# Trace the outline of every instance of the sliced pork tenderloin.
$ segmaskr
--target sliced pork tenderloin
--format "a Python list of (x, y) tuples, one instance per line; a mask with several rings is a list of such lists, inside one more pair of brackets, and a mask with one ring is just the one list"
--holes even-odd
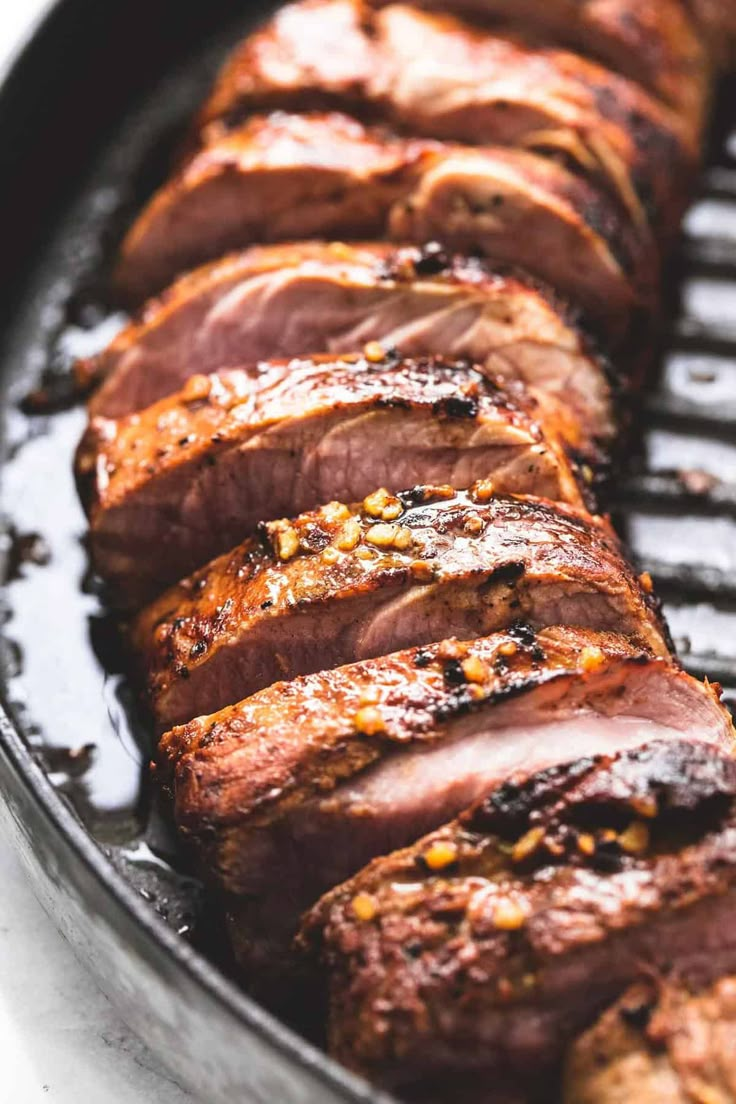
[(382, 506), (371, 497), (355, 508), (336, 503), (289, 521), (267, 522), (258, 534), (169, 591), (141, 613), (133, 626), (132, 639), (147, 683), (155, 719), (161, 730), (232, 703), (276, 681), (456, 635), (461, 638), (485, 635), (523, 618), (537, 628), (561, 624), (625, 633), (660, 656), (670, 654), (665, 631), (653, 604), (624, 560), (617, 538), (603, 520), (536, 498), (492, 496), (490, 485), (483, 483), (456, 495), (452, 488), (415, 488)]
[(584, 308), (610, 336), (622, 339), (631, 332), (632, 316), (649, 318), (658, 298), (658, 263), (656, 254), (615, 202), (555, 161), (519, 149), (446, 145), (426, 139), (403, 139), (338, 113), (326, 114), (257, 116), (220, 138), (213, 138), (154, 196), (124, 239), (117, 275), (119, 286), (133, 299), (152, 293), (181, 271), (247, 244), (303, 237), (388, 237), (417, 244), (440, 237), (450, 249), (490, 255), (497, 261), (520, 265)]
[(349, 353), (376, 339), (408, 355), (464, 357), (481, 366), (487, 375), (520, 380), (557, 407), (556, 417), (571, 448), (594, 457), (613, 437), (614, 419), (608, 367), (595, 353), (592, 342), (574, 313), (529, 277), (475, 260), (446, 254), (436, 245), (398, 248), (387, 244), (361, 245), (300, 243), (253, 248), (204, 268), (178, 281), (160, 301), (155, 301), (97, 357), (77, 367), (82, 383), (101, 377), (104, 382), (90, 402), (90, 414), (119, 417), (145, 407), (183, 386), (192, 374), (206, 374), (226, 366), (318, 352)]
[(498, 492), (536, 495), (584, 507), (580, 485), (552, 421), (521, 389), (503, 390), (467, 364), (434, 359), (405, 360), (368, 345), (366, 355), (336, 359), (330, 356), (262, 364), (255, 368), (192, 377), (182, 392), (124, 420), (93, 419), (77, 453), (77, 477), (89, 518), (92, 562), (119, 602), (136, 606), (238, 543), (264, 521), (295, 514), (333, 500), (359, 501), (378, 487), (393, 492), (424, 482), (464, 487), (489, 478)]
[[(514, 0), (513, 5), (506, 0), (453, 0), (451, 7), (454, 14), (475, 19), (484, 27), (505, 34), (519, 30), (534, 41), (534, 35), (547, 44), (551, 41), (574, 49), (643, 86), (677, 111), (695, 136), (702, 129), (712, 81), (713, 65), (700, 33), (700, 27), (686, 8), (712, 8), (711, 21), (727, 18), (722, 0), (640, 0)], [(444, 0), (418, 0), (419, 8), (444, 12), (449, 8)], [(386, 0), (374, 0), (374, 6), (381, 6)]]
[(615, 752), (653, 739), (682, 736), (730, 749), (734, 738), (730, 718), (714, 692), (667, 661), (641, 650), (624, 637), (575, 629), (555, 628), (538, 632), (520, 624), (509, 631), (468, 643), (450, 641), (276, 684), (236, 705), (167, 733), (160, 742), (158, 777), (172, 794), (177, 827), (197, 852), (204, 875), (225, 896), (233, 947), (250, 986), (269, 994), (277, 980), (288, 982), (294, 965), (289, 947), (302, 912), (376, 856), (404, 846), (453, 817), (518, 770), (534, 772), (587, 755)]
[(351, 1068), (397, 1090), (471, 1074), (480, 1079), (550, 1076), (575, 1037), (631, 984), (644, 977), (673, 971), (689, 985), (703, 985), (736, 968), (736, 929), (731, 921), (736, 900), (736, 759), (700, 741), (668, 739), (610, 757), (591, 757), (503, 785), (467, 814), (404, 851), (377, 860), (322, 901), (307, 920), (302, 939), (329, 983), (331, 1053)]
[(736, 7), (731, 0), (684, 0), (685, 6), (690, 12), (701, 32), (716, 64), (723, 70), (732, 69), (736, 63)]
[[(282, 7), (264, 29), (246, 38), (221, 75), (199, 122), (219, 135), (257, 111), (334, 109), (385, 122), (403, 133), (483, 145), (507, 145), (557, 156), (612, 194), (641, 228), (649, 224), (666, 240), (677, 230), (689, 197), (701, 135), (685, 136), (680, 119), (636, 84), (574, 54), (559, 49), (529, 46), (518, 38), (494, 36), (448, 15), (428, 14), (398, 3), (373, 12), (360, 0), (305, 0)], [(333, 51), (325, 47), (325, 35), (342, 45)]]
[(563, 1104), (651, 1104), (731, 1104), (736, 1100), (736, 977), (723, 978), (702, 991), (693, 991), (677, 980), (650, 979), (635, 985), (572, 1045), (565, 1064)]

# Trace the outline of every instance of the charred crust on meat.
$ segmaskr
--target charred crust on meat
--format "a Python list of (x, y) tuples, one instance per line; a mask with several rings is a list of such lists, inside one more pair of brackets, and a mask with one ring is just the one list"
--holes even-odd
[(418, 250), (418, 254), (414, 260), (414, 267), (417, 274), (421, 276), (437, 276), (451, 268), (452, 262), (450, 255), (440, 243), (435, 241), (427, 243)]
[(619, 1016), (628, 1026), (640, 1031), (645, 1031), (649, 1024), (655, 1007), (655, 1000), (648, 1000), (640, 999), (632, 1003), (624, 1003), (619, 1010)]
[(511, 562), (500, 565), (492, 570), (484, 580), (479, 589), (479, 593), (484, 593), (498, 585), (504, 585), (513, 586), (522, 578), (526, 571), (526, 565), (521, 562)]
[(433, 412), (442, 417), (457, 419), (464, 418), (476, 418), (479, 413), (479, 406), (477, 400), (469, 396), (457, 394), (457, 395), (444, 397), (433, 404)]
[(716, 829), (736, 800), (736, 763), (707, 746), (676, 741), (658, 741), (613, 758), (602, 756), (541, 772), (521, 784), (512, 782), (500, 788), (460, 820), (465, 830), (512, 841), (535, 829), (540, 830), (540, 845), (533, 856), (524, 855), (525, 867), (561, 862), (587, 865), (607, 872), (623, 868), (640, 851), (652, 849), (676, 850)]

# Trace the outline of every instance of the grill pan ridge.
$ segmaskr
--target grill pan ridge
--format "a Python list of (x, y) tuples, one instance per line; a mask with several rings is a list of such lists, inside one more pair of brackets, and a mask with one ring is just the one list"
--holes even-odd
[[(2, 363), (7, 428), (4, 508), (6, 512), (5, 701), (8, 710), (0, 725), (0, 816), (15, 838), (42, 901), (131, 1025), (165, 1060), (177, 1078), (214, 1104), (240, 1098), (298, 1104), (387, 1100), (278, 1023), (223, 978), (215, 965), (176, 933), (189, 928), (198, 888), (165, 861), (172, 847), (140, 784), (148, 751), (97, 596), (80, 584), (84, 571), (83, 526), (70, 479), (71, 450), (84, 418), (79, 408), (27, 416), (18, 407), (44, 372), (63, 387), (74, 351), (100, 338), (108, 321), (97, 304), (104, 265), (129, 214), (162, 174), (178, 133), (224, 51), (265, 10), (255, 5), (232, 28), (231, 4), (218, 0), (180, 17), (180, 6), (161, 0), (153, 14), (141, 0), (103, 6), (84, 0), (61, 0), (0, 92), (0, 124), (9, 127), (11, 150), (0, 187), (0, 217), (5, 239)], [(627, 476), (617, 484), (611, 506), (641, 570), (652, 573), (684, 665), (695, 674), (719, 680), (730, 708), (736, 707), (736, 117), (736, 84), (724, 88), (708, 166), (687, 221), (680, 258), (671, 272), (673, 305), (660, 378), (643, 405)], [(90, 101), (89, 88), (101, 89), (64, 149), (58, 136), (70, 113)], [(16, 213), (25, 194), (39, 214), (24, 232)], [(142, 36), (148, 40), (134, 75), (124, 59)], [(45, 151), (58, 159), (58, 173), (41, 178)], [(208, 28), (218, 24), (225, 30), (207, 39)]]

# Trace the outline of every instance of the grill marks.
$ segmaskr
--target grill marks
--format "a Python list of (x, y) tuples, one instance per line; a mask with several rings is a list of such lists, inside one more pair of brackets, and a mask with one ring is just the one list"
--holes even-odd
[(136, 605), (240, 541), (261, 522), (298, 513), (339, 497), (359, 501), (382, 485), (394, 493), (428, 478), (461, 488), (489, 478), (502, 493), (532, 493), (582, 506), (577, 478), (548, 416), (546, 435), (536, 420), (537, 411), (524, 394), (511, 395), (467, 365), (434, 360), (410, 361), (381, 355), (379, 348), (371, 361), (357, 356), (340, 360), (326, 356), (192, 378), (182, 392), (122, 421), (94, 418), (78, 453), (77, 472), (89, 516), (93, 563), (123, 602)]
[(623, 559), (613, 531), (581, 514), (537, 499), (494, 497), (486, 503), (476, 501), (480, 490), (454, 495), (451, 489), (420, 488), (408, 509), (386, 523), (362, 509), (336, 504), (287, 522), (267, 524), (259, 537), (246, 542), (173, 589), (142, 613), (135, 626), (134, 639), (145, 669), (156, 719), (161, 729), (185, 721), (198, 712), (211, 712), (272, 682), (453, 635), (468, 637), (487, 634), (522, 618), (538, 628), (563, 623), (600, 630), (624, 632), (659, 655), (669, 654), (665, 633), (651, 604)]

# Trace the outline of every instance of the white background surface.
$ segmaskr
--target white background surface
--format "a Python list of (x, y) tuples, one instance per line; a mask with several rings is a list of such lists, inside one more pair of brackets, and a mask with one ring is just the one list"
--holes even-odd
[[(34, 898), (22, 870), (6, 839), (0, 835), (0, 1104), (193, 1104), (197, 1103), (164, 1073), (157, 1061), (124, 1026), (105, 997), (97, 989)], [(0, 0), (0, 80), (18, 45), (28, 36), (42, 12), (49, 7), (49, 0)]]

